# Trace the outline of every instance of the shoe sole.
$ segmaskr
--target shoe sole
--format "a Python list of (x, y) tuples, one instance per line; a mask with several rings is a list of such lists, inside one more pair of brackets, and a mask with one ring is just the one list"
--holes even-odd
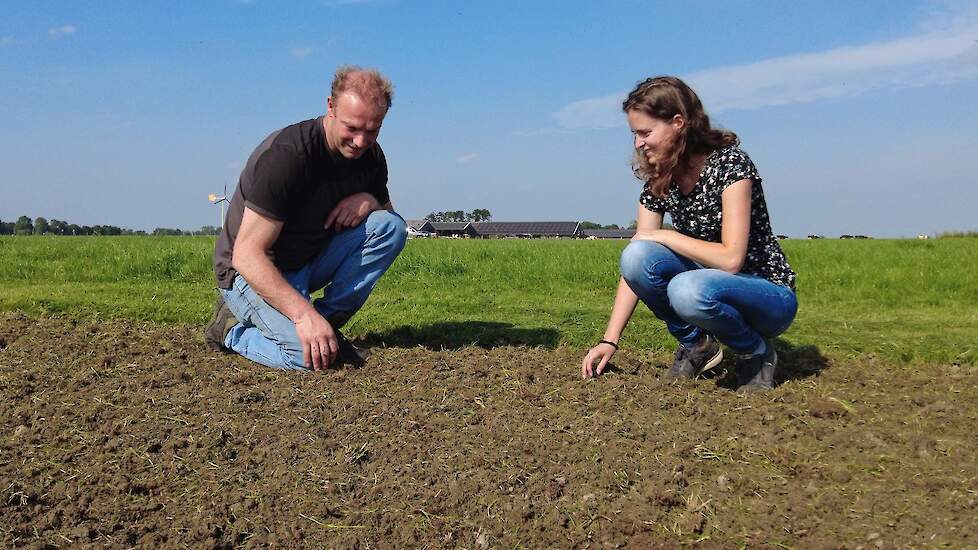
[(718, 347), (718, 350), (715, 356), (708, 360), (704, 366), (695, 374), (694, 378), (701, 376), (706, 372), (710, 370), (718, 365), (722, 362), (723, 356), (723, 352), (722, 347)]

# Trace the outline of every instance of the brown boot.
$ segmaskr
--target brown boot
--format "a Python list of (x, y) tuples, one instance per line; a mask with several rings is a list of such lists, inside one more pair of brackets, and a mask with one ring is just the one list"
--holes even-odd
[(214, 351), (219, 351), (230, 352), (224, 343), (228, 333), (239, 321), (234, 315), (228, 307), (220, 293), (218, 293), (217, 300), (214, 307), (214, 312), (212, 318), (207, 325), (204, 332), (204, 337), (206, 345)]

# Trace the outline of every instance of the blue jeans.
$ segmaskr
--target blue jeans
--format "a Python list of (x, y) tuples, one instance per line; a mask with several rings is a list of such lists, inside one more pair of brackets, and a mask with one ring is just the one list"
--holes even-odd
[(623, 251), (620, 262), (621, 274), (632, 291), (647, 305), (654, 315), (665, 322), (670, 333), (683, 345), (690, 346), (699, 340), (705, 330), (738, 353), (747, 354), (758, 348), (763, 339), (772, 338), (784, 332), (794, 319), (797, 309), (797, 301), (794, 291), (758, 276), (743, 273), (733, 274), (720, 270), (707, 268), (674, 252), (664, 245), (650, 241), (633, 241)]
[[(313, 302), (313, 307), (337, 329), (362, 307), (379, 279), (390, 266), (404, 247), (406, 239), (406, 222), (394, 212), (382, 210), (373, 212), (359, 225), (336, 234), (319, 256), (298, 270), (282, 273), (287, 282), (306, 299), (311, 299), (310, 293), (325, 287), (324, 296)], [(237, 273), (230, 289), (219, 289), (226, 303), (239, 321), (225, 337), (225, 346), (251, 360), (273, 368), (304, 370), (309, 368), (303, 363), (303, 347), (298, 337), (293, 321), (270, 305), (254, 291), (241, 275)]]

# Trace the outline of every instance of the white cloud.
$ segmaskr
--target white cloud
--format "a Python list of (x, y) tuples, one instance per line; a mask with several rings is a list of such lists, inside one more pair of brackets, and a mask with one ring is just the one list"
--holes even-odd
[(304, 58), (308, 56), (313, 52), (313, 48), (309, 47), (296, 47), (291, 50), (291, 54), (295, 57), (300, 59)]
[(52, 37), (57, 38), (74, 34), (77, 30), (75, 26), (71, 25), (64, 25), (60, 27), (50, 28), (48, 31), (48, 35)]
[[(946, 84), (978, 77), (978, 20), (972, 17), (967, 21), (956, 20), (952, 25), (896, 40), (837, 48), (820, 52), (779, 57), (747, 64), (713, 68), (682, 76), (699, 94), (710, 112), (810, 102), (823, 99), (853, 96), (877, 89), (893, 89)], [(554, 115), (558, 123), (565, 128), (607, 128), (623, 126), (626, 122), (619, 108), (627, 92), (617, 93), (570, 103)]]
[(17, 43), (16, 39), (12, 36), (2, 36), (4, 37), (0, 37), (0, 45), (12, 45)]
[(475, 153), (467, 153), (460, 156), (456, 158), (456, 162), (460, 164), (465, 164), (470, 163), (479, 159), (479, 154)]

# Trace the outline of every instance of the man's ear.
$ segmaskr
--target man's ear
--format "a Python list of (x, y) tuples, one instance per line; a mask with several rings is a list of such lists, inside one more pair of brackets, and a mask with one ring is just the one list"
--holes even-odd
[(327, 99), (327, 116), (335, 116), (334, 109), (334, 104), (332, 96), (328, 96)]

